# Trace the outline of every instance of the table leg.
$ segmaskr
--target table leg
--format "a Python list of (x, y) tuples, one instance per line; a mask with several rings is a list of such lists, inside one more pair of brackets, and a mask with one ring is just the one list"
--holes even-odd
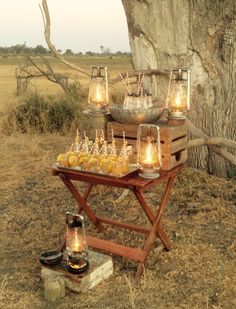
[[(164, 231), (160, 228), (160, 224), (161, 216), (166, 205), (172, 189), (176, 175), (174, 173), (168, 180), (158, 209), (149, 235), (144, 246), (145, 256), (144, 262), (139, 263), (137, 271), (136, 276), (139, 277), (143, 274), (144, 266), (148, 258), (154, 242), (157, 234), (158, 234), (166, 249), (169, 250), (170, 248), (170, 243), (167, 236)], [(146, 209), (147, 209), (148, 205), (144, 203), (142, 206)]]
[[(101, 229), (101, 224), (98, 219), (96, 215), (88, 205), (85, 199), (81, 196), (79, 192), (75, 187), (71, 181), (65, 175), (61, 174), (59, 174), (59, 176), (65, 185), (71, 193), (80, 206), (89, 218), (93, 223), (96, 226), (100, 229)], [(89, 190), (90, 189), (91, 192), (91, 189), (93, 188), (90, 188), (87, 191), (88, 194)]]
[(139, 190), (134, 190), (136, 191), (133, 191), (142, 208), (149, 220), (152, 225), (155, 220), (155, 215), (152, 210), (149, 206), (146, 201), (143, 193)]
[[(92, 184), (88, 184), (87, 188), (83, 196), (83, 199), (87, 202), (88, 197), (91, 192), (94, 185)], [(83, 209), (79, 204), (80, 203), (77, 203), (78, 207), (77, 208), (77, 212), (78, 214), (82, 213)]]

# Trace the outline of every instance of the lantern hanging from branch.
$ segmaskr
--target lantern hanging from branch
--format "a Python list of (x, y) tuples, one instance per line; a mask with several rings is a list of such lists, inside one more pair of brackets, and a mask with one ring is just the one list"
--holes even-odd
[(176, 70), (171, 70), (169, 82), (168, 93), (167, 97), (166, 108), (168, 111), (168, 118), (171, 119), (185, 119), (185, 113), (189, 110), (190, 106), (190, 70), (186, 69), (174, 69)]
[(67, 261), (67, 268), (69, 272), (74, 273), (81, 273), (87, 270), (89, 265), (88, 259), (87, 244), (86, 240), (84, 223), (83, 216), (66, 212), (66, 229), (67, 227), (66, 236), (66, 244), (68, 256)]
[(92, 66), (91, 70), (91, 79), (90, 83), (89, 92), (88, 102), (92, 107), (93, 110), (100, 112), (106, 112), (109, 103), (108, 82), (108, 77), (107, 68), (105, 67), (100, 66), (96, 67), (97, 66)]
[(140, 176), (144, 178), (155, 178), (159, 177), (158, 171), (162, 165), (161, 155), (160, 138), (160, 130), (158, 126), (151, 124), (140, 124), (138, 128), (137, 135), (137, 163), (141, 170)]

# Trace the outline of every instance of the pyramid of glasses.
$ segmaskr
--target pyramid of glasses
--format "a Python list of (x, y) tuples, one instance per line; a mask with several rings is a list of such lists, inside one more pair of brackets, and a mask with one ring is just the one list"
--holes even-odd
[(109, 145), (107, 141), (102, 130), (100, 136), (96, 130), (94, 141), (90, 141), (85, 132), (84, 132), (82, 140), (79, 134), (78, 129), (77, 132), (74, 143), (71, 146), (67, 152), (58, 155), (57, 159), (57, 163), (59, 167), (65, 167), (85, 171), (101, 174), (112, 175), (117, 176), (121, 176), (129, 173), (129, 155), (131, 154), (130, 147), (127, 146), (127, 142), (125, 138), (125, 134), (123, 131), (123, 143), (119, 151), (116, 145), (116, 141), (112, 131), (112, 139)]

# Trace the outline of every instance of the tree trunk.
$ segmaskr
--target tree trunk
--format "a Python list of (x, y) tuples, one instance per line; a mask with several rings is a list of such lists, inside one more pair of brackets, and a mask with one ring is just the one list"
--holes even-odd
[[(236, 54), (235, 50), (236, 44), (236, 0), (230, 0), (143, 0), (122, 0), (128, 23), (129, 36), (135, 69), (169, 69), (179, 67), (189, 67), (191, 71), (191, 109), (188, 116), (193, 123), (211, 137), (221, 137), (235, 140), (236, 132), (235, 120), (236, 116)], [(219, 176), (231, 176), (236, 172), (230, 164), (214, 153), (207, 147), (199, 147), (189, 152), (189, 161), (192, 167), (204, 169)], [(148, 83), (149, 90), (164, 103), (167, 92), (167, 81), (155, 76)]]
[(17, 81), (17, 85), (16, 94), (18, 96), (25, 95), (27, 91), (28, 85), (31, 78), (23, 77), (18, 76), (16, 77)]

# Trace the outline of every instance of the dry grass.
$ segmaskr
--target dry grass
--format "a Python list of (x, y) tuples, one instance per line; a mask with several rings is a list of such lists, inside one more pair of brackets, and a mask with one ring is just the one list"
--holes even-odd
[[(32, 79), (29, 84), (27, 93), (23, 96), (16, 97), (16, 81), (15, 74), (16, 68), (24, 63), (25, 59), (23, 57), (13, 58), (0, 58), (0, 68), (1, 72), (0, 79), (0, 131), (11, 132), (11, 127), (16, 133), (19, 129), (14, 121), (15, 120), (12, 111), (27, 100), (27, 94), (31, 95), (36, 93), (44, 97), (49, 101), (46, 97), (53, 97), (55, 102), (56, 100), (60, 101), (65, 94), (59, 85), (48, 81), (46, 78), (40, 78)], [(131, 70), (132, 65), (129, 58), (125, 57), (115, 57), (111, 58), (101, 57), (74, 57), (67, 59), (72, 62), (77, 63), (85, 70), (89, 73), (91, 65), (103, 65), (108, 67), (110, 76), (114, 77), (118, 75), (120, 71), (124, 71)], [(90, 79), (67, 67), (56, 59), (52, 58), (48, 58), (49, 61), (55, 72), (63, 74), (69, 77), (69, 82), (80, 82), (82, 89), (87, 94)], [(123, 83), (119, 83), (114, 86), (110, 86), (110, 93), (113, 101), (120, 102), (123, 98), (124, 89), (123, 87)], [(87, 98), (79, 101), (81, 110), (83, 110), (87, 108)], [(5, 124), (9, 122), (9, 115), (13, 115), (10, 118), (11, 123), (10, 128)], [(41, 59), (36, 57), (34, 59), (35, 63), (40, 63)], [(30, 127), (27, 131), (31, 132)]]
[[(16, 134), (11, 136), (1, 136), (0, 151), (0, 168), (2, 176), (0, 182), (0, 214), (0, 249), (1, 254), (0, 277), (0, 308), (11, 309), (41, 309), (45, 308), (70, 309), (84, 308), (125, 309), (135, 308), (166, 309), (207, 309), (236, 309), (236, 278), (235, 274), (236, 244), (235, 236), (236, 224), (236, 180), (226, 180), (210, 176), (203, 172), (187, 168), (178, 177), (168, 206), (163, 217), (162, 224), (170, 238), (173, 246), (170, 252), (165, 252), (157, 239), (147, 265), (145, 275), (141, 281), (135, 281), (136, 263), (114, 256), (114, 275), (88, 293), (80, 295), (68, 293), (61, 303), (54, 306), (45, 302), (43, 294), (43, 285), (40, 275), (40, 265), (37, 258), (42, 251), (57, 247), (64, 230), (64, 220), (65, 212), (74, 210), (75, 202), (59, 180), (51, 175), (50, 168), (58, 153), (63, 152), (71, 142), (70, 136), (62, 136), (58, 134), (24, 135)], [(111, 190), (99, 186), (94, 189), (88, 201), (100, 215), (119, 218), (139, 224), (148, 224), (131, 192), (121, 202), (116, 202), (122, 191), (118, 189)], [(1, 59), (0, 64), (1, 71), (0, 82), (0, 110), (3, 114), (14, 105), (19, 103), (15, 96), (14, 70), (17, 60)], [(108, 228), (100, 237), (115, 239), (119, 242), (142, 246), (143, 238), (136, 234)], [(113, 60), (114, 75), (120, 71), (124, 71), (131, 65), (119, 59), (104, 59), (104, 64), (109, 66)], [(38, 79), (38, 88), (46, 93), (60, 95), (60, 88), (53, 89), (50, 83)], [(154, 207), (160, 198), (160, 187), (148, 191), (146, 195), (150, 204)], [(99, 64), (98, 59), (84, 59), (82, 65), (85, 69), (94, 64)], [(90, 222), (86, 221), (87, 234), (94, 235), (98, 234)], [(57, 69), (64, 72), (65, 67), (53, 61)], [(73, 78), (77, 77), (75, 72), (68, 72)]]
[[(172, 240), (173, 247), (170, 252), (164, 252), (158, 240), (148, 262), (144, 278), (139, 282), (135, 282), (136, 263), (114, 257), (115, 274), (90, 292), (79, 296), (68, 292), (62, 302), (54, 307), (59, 309), (90, 308), (138, 308), (197, 308), (232, 309), (236, 307), (235, 299), (236, 287), (235, 266), (236, 250), (235, 232), (236, 228), (235, 211), (236, 183), (232, 180), (221, 179), (210, 176), (203, 172), (186, 168), (178, 178), (170, 201), (163, 218), (163, 226)], [(40, 135), (3, 137), (0, 147), (1, 157), (1, 170), (4, 176), (1, 186), (1, 213), (5, 223), (5, 234), (2, 227), (2, 237), (5, 241), (1, 247), (1, 264), (0, 271), (1, 295), (0, 302), (5, 309), (26, 308), (54, 308), (45, 302), (43, 295), (43, 284), (40, 278), (40, 265), (37, 258), (42, 251), (57, 247), (64, 230), (64, 215), (67, 210), (73, 210), (75, 205), (70, 195), (59, 180), (50, 175), (50, 166), (59, 152), (63, 151), (70, 142), (70, 137), (48, 134)], [(108, 215), (114, 218), (123, 217), (127, 222), (132, 221), (142, 225), (147, 221), (143, 219), (141, 210), (131, 193), (120, 203), (114, 202), (121, 193), (119, 189), (111, 190), (99, 186), (92, 192), (89, 202), (100, 215)], [(135, 233), (127, 233), (110, 228), (100, 236), (133, 245), (142, 245), (144, 239)], [(159, 191), (154, 188), (146, 193), (149, 203), (154, 205), (159, 199)], [(86, 222), (87, 232), (92, 235), (97, 233), (90, 222)]]
[[(0, 100), (0, 114), (7, 111), (18, 104), (19, 99), (15, 98), (16, 90), (16, 86), (15, 69), (25, 61), (23, 57), (16, 58), (0, 59), (0, 68), (1, 72), (0, 79), (0, 91), (1, 95)], [(91, 65), (103, 65), (108, 67), (110, 76), (113, 77), (117, 76), (122, 71), (131, 70), (132, 65), (129, 58), (123, 57), (115, 57), (111, 58), (107, 57), (71, 57), (67, 59), (78, 64), (89, 73)], [(37, 91), (39, 94), (47, 96), (47, 95), (60, 96), (64, 94), (60, 87), (44, 78), (40, 78), (38, 79), (33, 79), (29, 85), (29, 91), (33, 92)], [(70, 81), (79, 80), (83, 87), (88, 87), (89, 82), (89, 78), (85, 77), (74, 70), (70, 69), (56, 59), (52, 58), (48, 58), (55, 72), (67, 75)], [(117, 94), (124, 91), (122, 82), (112, 89), (114, 93)], [(40, 61), (40, 58), (35, 58), (36, 63)]]

